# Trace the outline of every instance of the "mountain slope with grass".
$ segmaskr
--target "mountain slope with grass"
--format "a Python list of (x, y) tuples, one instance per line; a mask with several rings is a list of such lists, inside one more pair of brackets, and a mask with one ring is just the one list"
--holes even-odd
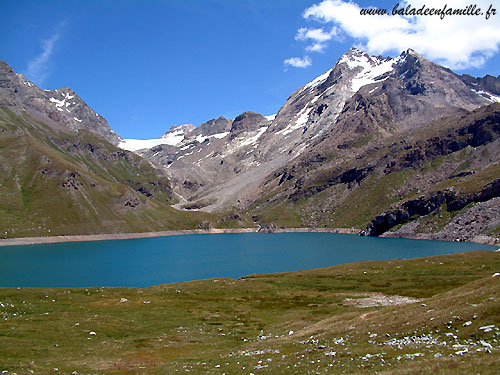
[[(4, 238), (78, 234), (138, 232), (197, 227), (213, 219), (211, 214), (182, 212), (169, 207), (175, 200), (168, 178), (165, 172), (133, 153), (119, 149), (108, 140), (111, 131), (104, 119), (94, 124), (96, 128), (82, 126), (74, 127), (50, 114), (61, 111), (47, 112), (40, 109), (51, 105), (50, 101), (41, 103), (39, 99), (25, 92), (31, 90), (36, 94), (43, 91), (14, 73), (8, 66), (2, 65), (2, 82), (0, 114), (0, 236)], [(15, 88), (12, 82), (27, 83), (23, 90)], [(39, 107), (24, 102), (37, 102)], [(89, 111), (81, 108), (76, 110)]]
[(418, 132), (406, 131), (372, 141), (355, 144), (348, 148), (331, 146), (338, 138), (326, 138), (304, 155), (267, 178), (263, 187), (268, 193), (250, 208), (250, 213), (265, 226), (277, 222), (284, 226), (353, 227), (369, 235), (398, 235), (409, 237), (443, 239), (480, 240), (481, 236), (498, 237), (500, 229), (500, 162), (498, 152), (500, 145), (500, 104), (492, 104), (470, 112), (463, 112), (436, 120), (419, 127)]

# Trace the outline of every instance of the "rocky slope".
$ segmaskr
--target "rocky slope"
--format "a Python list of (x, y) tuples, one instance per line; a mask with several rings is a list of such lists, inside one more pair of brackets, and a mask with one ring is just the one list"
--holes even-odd
[[(169, 174), (178, 182), (176, 188), (189, 200), (205, 196), (234, 205), (238, 199), (228, 201), (223, 196), (228, 190), (221, 187), (221, 182), (237, 181), (240, 173), (250, 171), (260, 175), (256, 170), (274, 170), (321, 143), (327, 147), (338, 146), (346, 148), (352, 143), (366, 137), (388, 136), (401, 131), (411, 130), (434, 119), (460, 111), (470, 110), (495, 101), (494, 95), (486, 93), (483, 87), (494, 87), (494, 82), (480, 84), (471, 77), (460, 77), (449, 70), (433, 63), (411, 50), (404, 52), (397, 58), (388, 58), (372, 56), (354, 48), (343, 55), (332, 69), (294, 92), (271, 122), (255, 115), (253, 124), (241, 127), (230, 125), (231, 121), (224, 119), (212, 120), (193, 130), (186, 131), (177, 144), (141, 151), (142, 155), (157, 163), (168, 167)], [(241, 117), (249, 121), (245, 113), (234, 119), (238, 125)], [(209, 193), (214, 186), (220, 192), (219, 196)], [(211, 209), (224, 208), (225, 204), (214, 204)], [(253, 183), (251, 176), (244, 175), (247, 183)], [(235, 198), (246, 200), (244, 194)], [(183, 189), (186, 184), (191, 190)], [(203, 181), (206, 175), (212, 176)]]
[(409, 131), (344, 148), (324, 149), (321, 144), (307, 154), (267, 178), (263, 187), (268, 193), (249, 210), (263, 225), (278, 221), (287, 226), (355, 227), (369, 235), (387, 235), (424, 238), (472, 240), (481, 235), (497, 237), (500, 231), (499, 213), (500, 207), (498, 184), (500, 177), (500, 159), (497, 151), (500, 145), (500, 104), (496, 103), (465, 114), (460, 113), (436, 120), (421, 126), (418, 132)]

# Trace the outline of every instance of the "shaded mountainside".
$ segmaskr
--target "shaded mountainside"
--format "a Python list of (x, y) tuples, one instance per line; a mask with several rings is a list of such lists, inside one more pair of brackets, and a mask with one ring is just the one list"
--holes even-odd
[(109, 126), (106, 120), (86, 104), (72, 89), (65, 87), (55, 90), (44, 90), (39, 88), (34, 84), (26, 79), (22, 74), (16, 74), (12, 68), (6, 63), (0, 60), (0, 106), (5, 106), (17, 113), (24, 111), (36, 118), (41, 117), (46, 124), (53, 126), (62, 126), (67, 129), (77, 130), (78, 129), (83, 129), (91, 131), (102, 136), (115, 145), (119, 143), (121, 139)]
[(0, 107), (0, 237), (29, 237), (33, 236), (102, 233), (139, 232), (178, 228), (194, 228), (211, 217), (206, 214), (180, 212), (168, 207), (172, 200), (172, 193), (167, 176), (147, 161), (132, 153), (118, 149), (104, 139), (86, 130), (75, 132), (56, 131), (26, 114), (18, 116), (5, 107)]

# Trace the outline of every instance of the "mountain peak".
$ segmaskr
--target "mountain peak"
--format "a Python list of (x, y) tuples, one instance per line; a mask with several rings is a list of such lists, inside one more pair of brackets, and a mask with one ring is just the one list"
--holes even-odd
[(351, 70), (357, 67), (361, 67), (364, 69), (373, 67), (387, 61), (391, 60), (391, 58), (380, 56), (373, 56), (363, 51), (354, 47), (349, 50), (338, 60), (337, 65), (344, 63), (348, 66)]
[(236, 117), (233, 122), (230, 131), (233, 136), (245, 131), (246, 132), (256, 130), (261, 127), (261, 125), (267, 122), (267, 119), (262, 115), (256, 112), (250, 111), (246, 111)]
[(180, 125), (174, 125), (160, 138), (164, 138), (169, 137), (170, 134), (174, 133), (178, 134), (182, 133), (183, 134), (187, 134), (191, 132), (191, 131), (195, 129), (195, 126), (192, 124), (184, 124)]
[(413, 49), (410, 48), (406, 50), (402, 52), (401, 51), (400, 58), (405, 58), (409, 56), (411, 56), (417, 59), (423, 58), (424, 60), (425, 58), (425, 57), (417, 52)]
[(419, 54), (413, 49), (410, 48), (405, 51), (407, 55), (408, 54), (420, 56), (420, 54)]
[(371, 56), (367, 53), (355, 47), (352, 47), (341, 56), (340, 60), (345, 61), (349, 61), (358, 60), (364, 57), (365, 58), (369, 58), (373, 57)]

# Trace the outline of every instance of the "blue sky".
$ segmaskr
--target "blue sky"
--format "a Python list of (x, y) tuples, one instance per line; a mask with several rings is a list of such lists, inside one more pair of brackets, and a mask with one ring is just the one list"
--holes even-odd
[[(332, 67), (341, 55), (355, 44), (375, 54), (394, 55), (409, 46), (432, 59), (453, 67), (457, 72), (481, 76), (486, 74), (499, 75), (500, 13), (487, 20), (483, 17), (450, 17), (444, 21), (427, 17), (407, 23), (395, 17), (379, 23), (373, 16), (354, 17), (352, 5), (393, 8), (397, 1), (353, 1), (331, 0), (326, 2), (297, 0), (215, 0), (141, 1), (137, 0), (105, 1), (47, 0), (41, 1), (3, 0), (0, 18), (0, 58), (44, 89), (54, 89), (65, 86), (73, 88), (88, 104), (107, 119), (111, 127), (124, 138), (156, 138), (175, 124), (192, 123), (196, 125), (221, 115), (231, 118), (248, 109), (267, 115), (276, 113), (293, 91)], [(472, 29), (484, 28), (481, 39), (474, 38)], [(461, 5), (463, 0), (449, 0), (448, 5)], [(431, 7), (441, 0), (428, 1)]]

